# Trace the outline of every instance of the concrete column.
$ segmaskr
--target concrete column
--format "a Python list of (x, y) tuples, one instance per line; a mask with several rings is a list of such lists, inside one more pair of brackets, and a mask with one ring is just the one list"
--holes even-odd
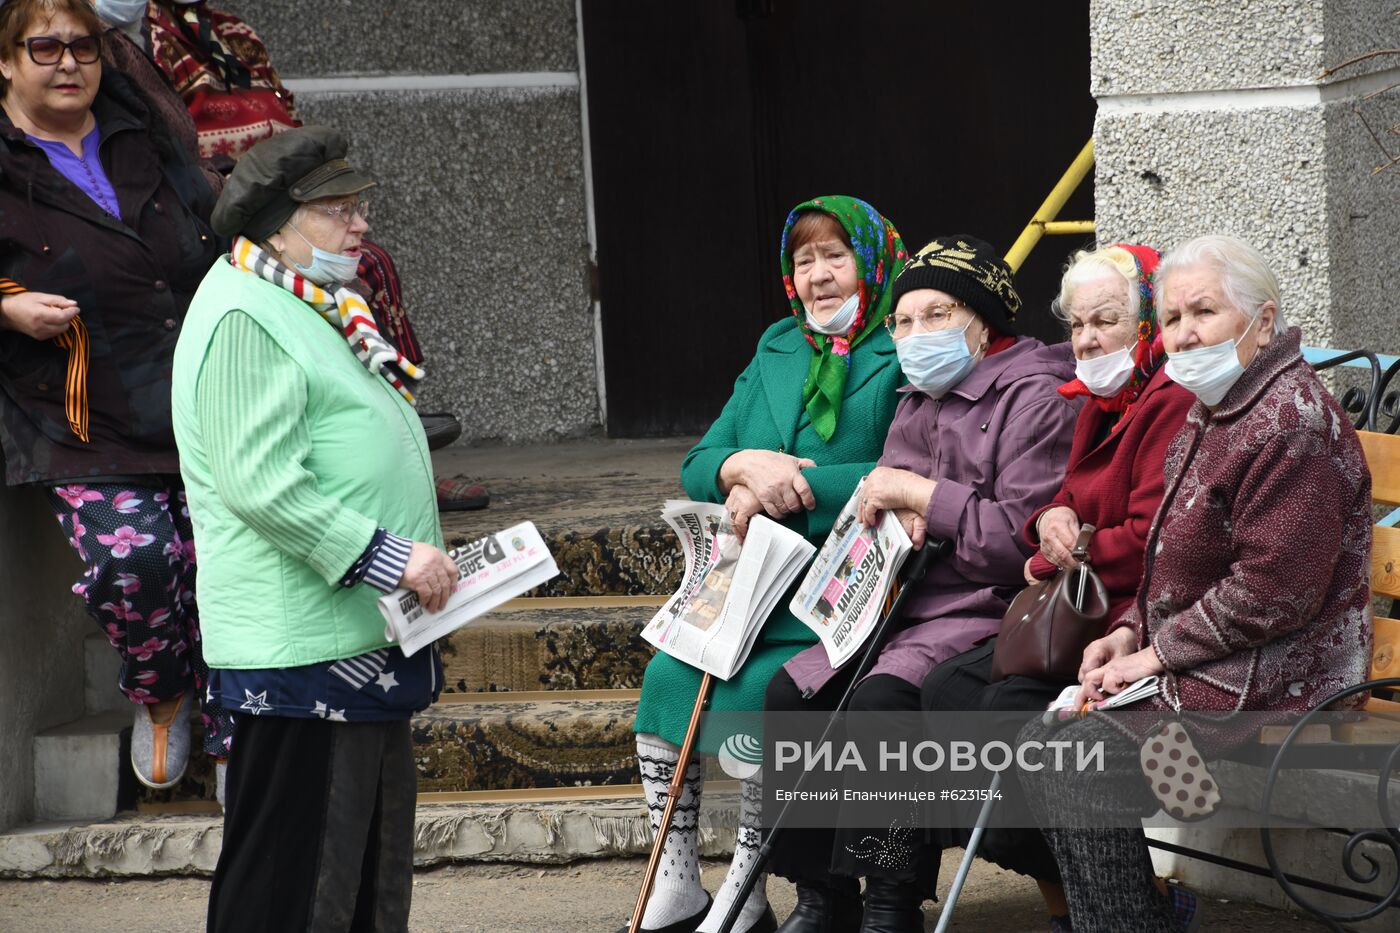
[(1400, 59), (1381, 57), (1323, 80), (1322, 71), (1368, 49), (1400, 46), (1400, 21), (1390, 5), (1367, 0), (1245, 0), (1228, 4), (1197, 0), (1092, 0), (1092, 89), (1099, 107), (1096, 125), (1096, 216), (1102, 241), (1140, 241), (1165, 249), (1203, 232), (1239, 235), (1265, 252), (1281, 279), (1285, 316), (1303, 329), (1305, 343), (1400, 352), (1400, 316), (1394, 309), (1400, 278), (1400, 170), (1373, 177), (1370, 170), (1384, 159), (1361, 119), (1388, 126), (1400, 119), (1400, 94), (1367, 102), (1363, 95), (1400, 80)]
[(244, 18), (266, 42), (274, 64), (294, 92), (302, 120), (336, 126), (350, 135), (352, 160), (377, 175), (371, 236), (388, 247), (400, 268), (408, 311), (427, 358), (419, 410), (454, 410), (464, 422), (464, 440), (500, 439), (519, 444), (601, 431), (593, 310), (588, 289), (588, 241), (574, 0), (522, 0), (505, 4), (489, 0), (352, 0), (291, 4), (276, 0), (226, 0), (222, 5)]
[(0, 600), (0, 832), (35, 817), (33, 736), (39, 731), (81, 717), (84, 712), (84, 637), (94, 627), (70, 587), (82, 571), (82, 565), (66, 544), (50, 510), (38, 490), (0, 488)]

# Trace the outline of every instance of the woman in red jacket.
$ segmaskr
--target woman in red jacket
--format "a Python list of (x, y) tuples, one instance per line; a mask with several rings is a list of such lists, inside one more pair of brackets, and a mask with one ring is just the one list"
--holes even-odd
[[(1164, 492), (1163, 465), (1168, 443), (1182, 425), (1195, 396), (1170, 380), (1162, 365), (1165, 357), (1156, 319), (1153, 280), (1160, 254), (1147, 246), (1117, 245), (1076, 254), (1068, 265), (1054, 310), (1069, 326), (1078, 377), (1059, 389), (1067, 398), (1088, 397), (1078, 419), (1064, 483), (1052, 501), (1031, 515), (1021, 533), (1040, 550), (1026, 562), (1027, 581), (1045, 579), (1074, 562), (1070, 554), (1082, 523), (1097, 528), (1089, 546), (1090, 561), (1107, 589), (1111, 605), (1105, 632), (1131, 604), (1141, 579), (1146, 535)], [(924, 709), (934, 711), (1043, 710), (1070, 682), (1011, 675), (993, 683), (991, 672), (995, 637), (936, 667), (923, 682)], [(1004, 867), (1036, 877), (1051, 912), (1051, 929), (1067, 929), (1068, 910), (1053, 857), (1038, 831), (996, 830), (986, 835), (979, 853)], [(958, 829), (938, 841), (945, 845), (960, 845), (967, 830)], [(977, 812), (974, 808), (952, 821), (969, 825)]]

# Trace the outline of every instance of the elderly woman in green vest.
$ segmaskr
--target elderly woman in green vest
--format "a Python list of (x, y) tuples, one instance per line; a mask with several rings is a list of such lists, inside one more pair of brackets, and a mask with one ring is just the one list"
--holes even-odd
[[(741, 535), (755, 515), (764, 514), (799, 532), (819, 547), (859, 480), (875, 466), (895, 409), (901, 376), (893, 342), (882, 323), (890, 308), (889, 286), (907, 257), (896, 228), (865, 201), (843, 196), (826, 196), (799, 204), (787, 217), (780, 248), (780, 265), (792, 315), (768, 327), (718, 419), (684, 461), (680, 476), (688, 495), (700, 501), (725, 502)], [(676, 933), (717, 930), (760, 844), (761, 772), (743, 781), (740, 823), (733, 862), (713, 904), (701, 885), (697, 857), (697, 819), (703, 780), (702, 763), (692, 760), (641, 928)], [(635, 729), (641, 777), (655, 833), (701, 679), (699, 671), (660, 653), (647, 667)], [(786, 597), (766, 622), (745, 664), (729, 681), (716, 683), (709, 710), (760, 712), (768, 681), (784, 662), (817, 638), (788, 611)], [(733, 933), (764, 933), (777, 927), (761, 880), (744, 906)], [(726, 737), (703, 730), (697, 748), (713, 754)]]
[(175, 431), (201, 563), (199, 577), (204, 652), (212, 671), (208, 689), (236, 715), (237, 748), (229, 764), (223, 843), (210, 894), (208, 930), (406, 929), (410, 902), (416, 781), (408, 720), (436, 697), (442, 668), (433, 648), (407, 656), (386, 638), (376, 599), (400, 585), (416, 592), (429, 612), (443, 608), (458, 573), (442, 549), (428, 450), (411, 392), (422, 373), (381, 338), (361, 296), (346, 285), (355, 275), (373, 181), (348, 165), (343, 136), (327, 127), (289, 130), (255, 146), (236, 166), (213, 213), (213, 227), (233, 240), (231, 253), (215, 262), (193, 299), (174, 357), (173, 403)]

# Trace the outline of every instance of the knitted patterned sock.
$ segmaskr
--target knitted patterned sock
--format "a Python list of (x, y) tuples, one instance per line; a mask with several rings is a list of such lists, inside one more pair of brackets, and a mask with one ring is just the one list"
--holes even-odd
[[(707, 895), (701, 883), (698, 850), (698, 814), (703, 785), (703, 762), (695, 755), (686, 771), (683, 794), (676, 804), (658, 871), (643, 918), (643, 929), (658, 929), (697, 913), (705, 906)], [(636, 739), (639, 767), (654, 838), (666, 803), (666, 791), (674, 775), (679, 756), (679, 748), (655, 735), (639, 734)]]
[[(753, 864), (762, 841), (761, 829), (762, 771), (741, 782), (741, 797), (739, 819), (734, 856), (725, 879), (716, 893), (714, 905), (698, 929), (697, 933), (717, 933)], [(732, 933), (743, 933), (751, 928), (763, 915), (768, 905), (766, 894), (767, 871), (760, 875), (733, 928)]]

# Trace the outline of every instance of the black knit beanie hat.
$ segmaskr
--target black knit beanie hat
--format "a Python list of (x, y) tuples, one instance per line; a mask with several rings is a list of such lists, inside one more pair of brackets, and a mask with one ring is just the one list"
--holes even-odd
[(962, 301), (1004, 335), (1019, 335), (1015, 320), (1021, 304), (1010, 267), (988, 243), (975, 237), (960, 234), (936, 238), (919, 250), (902, 269), (893, 283), (891, 309), (896, 308), (903, 295), (912, 290), (927, 288), (940, 290)]

